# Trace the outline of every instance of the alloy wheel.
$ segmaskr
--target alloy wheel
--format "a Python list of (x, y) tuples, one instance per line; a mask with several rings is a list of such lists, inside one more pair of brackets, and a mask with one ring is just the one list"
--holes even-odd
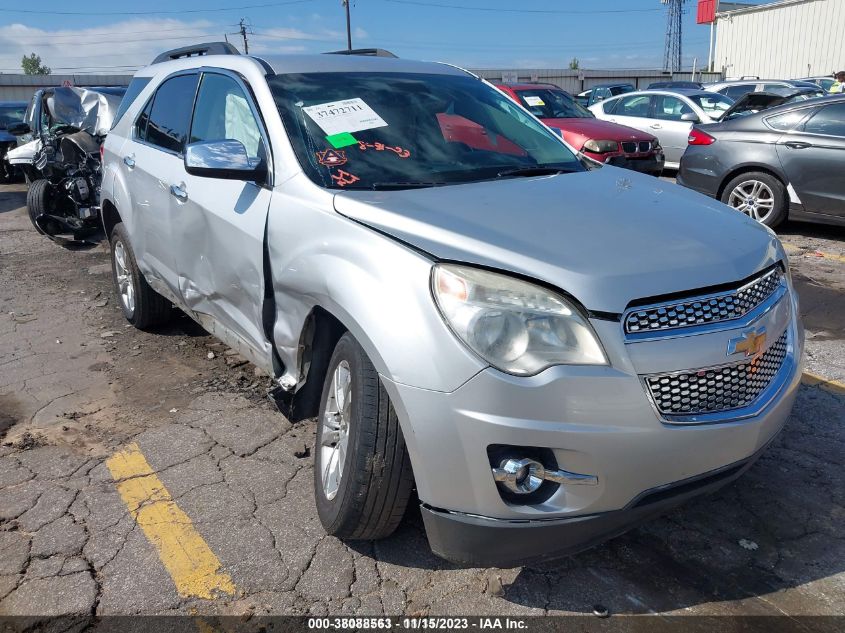
[(764, 182), (757, 180), (749, 180), (741, 183), (732, 190), (729, 197), (728, 204), (739, 211), (760, 222), (764, 222), (774, 210), (775, 199), (772, 189)]
[(319, 466), (324, 494), (329, 501), (337, 495), (342, 477), (348, 445), (352, 398), (351, 393), (351, 372), (349, 363), (343, 359), (334, 370), (322, 421), (322, 437), (319, 456)]
[(130, 315), (134, 314), (135, 308), (135, 291), (131, 269), (127, 261), (127, 251), (122, 241), (116, 241), (114, 248), (114, 252), (115, 270), (119, 294), (122, 303), (125, 309)]

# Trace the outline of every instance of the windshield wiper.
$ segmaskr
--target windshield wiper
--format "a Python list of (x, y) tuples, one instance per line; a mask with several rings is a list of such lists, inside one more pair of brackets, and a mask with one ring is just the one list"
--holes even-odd
[(371, 185), (371, 190), (397, 190), (406, 189), (427, 188), (445, 185), (445, 182), (424, 182), (411, 181), (407, 182), (376, 182)]
[(511, 177), (528, 177), (548, 175), (554, 175), (564, 173), (572, 173), (574, 170), (567, 168), (559, 167), (527, 166), (500, 171), (497, 175), (498, 178)]

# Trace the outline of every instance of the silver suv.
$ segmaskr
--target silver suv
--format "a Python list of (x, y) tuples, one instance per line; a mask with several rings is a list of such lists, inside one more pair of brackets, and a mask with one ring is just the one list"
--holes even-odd
[(351, 539), (385, 538), (396, 528), (416, 487), (430, 544), (437, 554), (463, 564), (508, 566), (565, 555), (604, 540), (696, 494), (711, 491), (741, 475), (780, 431), (789, 415), (800, 377), (803, 334), (784, 249), (771, 231), (723, 204), (654, 178), (610, 167), (588, 169), (555, 134), (490, 84), (457, 67), (382, 57), (323, 55), (260, 59), (210, 47), (164, 55), (136, 75), (105, 146), (102, 215), (111, 244), (115, 283), (125, 317), (142, 329), (167, 319), (172, 303), (273, 376), (290, 419), (318, 418), (313, 487), (319, 516), (328, 534)]

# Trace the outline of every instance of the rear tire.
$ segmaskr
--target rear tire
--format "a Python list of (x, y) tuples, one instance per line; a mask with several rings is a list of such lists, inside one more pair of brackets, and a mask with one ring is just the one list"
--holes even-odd
[(732, 179), (725, 187), (720, 200), (730, 206), (769, 227), (774, 228), (784, 221), (788, 214), (788, 199), (785, 187), (779, 179), (769, 173), (752, 171), (741, 174)]
[(374, 367), (357, 341), (348, 331), (338, 341), (328, 367), (320, 404), (315, 452), (314, 479), (316, 505), (321, 522), (327, 533), (341, 538), (356, 539), (377, 539), (389, 536), (401, 522), (413, 487), (413, 475), (407, 450), (396, 413)]
[(36, 218), (43, 214), (47, 214), (49, 210), (49, 203), (52, 190), (49, 181), (45, 179), (39, 179), (32, 182), (27, 193), (27, 207), (30, 220), (36, 230), (39, 234), (46, 235), (45, 231), (36, 223)]
[(128, 322), (138, 329), (143, 329), (166, 322), (172, 316), (172, 307), (169, 301), (154, 291), (146, 281), (137, 266), (136, 259), (125, 228), (121, 222), (113, 227), (110, 237), (112, 270), (115, 292), (124, 315)]

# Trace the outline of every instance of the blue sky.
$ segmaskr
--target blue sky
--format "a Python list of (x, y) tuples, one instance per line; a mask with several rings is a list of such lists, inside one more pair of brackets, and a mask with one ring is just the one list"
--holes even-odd
[[(441, 60), (469, 67), (561, 67), (577, 56), (583, 68), (656, 68), (662, 66), (666, 13), (659, 0), (593, 0), (589, 2), (534, 0), (352, 0), (353, 46), (388, 48), (403, 57)], [(11, 2), (0, 8), (0, 73), (19, 70), (21, 54), (35, 50), (55, 72), (106, 70), (124, 73), (145, 64), (159, 51), (236, 31), (236, 22), (244, 16), (252, 26), (251, 53), (320, 52), (345, 46), (345, 22), (341, 0), (301, 0), (288, 4), (266, 0), (147, 0), (140, 2), (41, 0), (35, 3)], [(706, 63), (709, 27), (695, 25), (695, 0), (688, 0), (684, 20), (684, 65), (689, 67), (696, 56), (700, 65)], [(64, 15), (59, 12), (83, 13), (87, 15)], [(239, 36), (230, 36), (231, 41), (240, 43)]]

